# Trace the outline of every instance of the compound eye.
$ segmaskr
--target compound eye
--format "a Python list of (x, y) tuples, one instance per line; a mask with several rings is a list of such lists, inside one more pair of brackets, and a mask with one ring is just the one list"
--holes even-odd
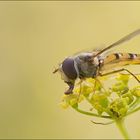
[(71, 58), (67, 58), (63, 61), (62, 66), (63, 72), (64, 72), (66, 76), (70, 79), (76, 79), (77, 78), (77, 74), (74, 64), (74, 60)]

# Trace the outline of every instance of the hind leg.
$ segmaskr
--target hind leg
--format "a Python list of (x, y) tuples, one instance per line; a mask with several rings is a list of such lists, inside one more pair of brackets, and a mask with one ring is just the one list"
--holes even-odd
[(118, 73), (122, 71), (126, 71), (127, 72), (131, 75), (140, 83), (140, 81), (133, 73), (128, 70), (123, 68), (123, 69), (116, 70), (111, 72), (107, 73), (104, 74), (100, 73), (100, 76), (105, 76), (110, 75), (116, 73)]

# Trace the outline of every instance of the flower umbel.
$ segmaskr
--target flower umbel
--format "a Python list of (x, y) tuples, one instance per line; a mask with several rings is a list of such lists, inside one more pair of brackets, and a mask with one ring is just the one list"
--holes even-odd
[[(70, 106), (74, 109), (80, 113), (91, 116), (109, 119), (112, 119), (117, 125), (121, 131), (125, 138), (129, 138), (127, 133), (124, 128), (122, 124), (125, 117), (139, 110), (140, 110), (140, 86), (132, 87), (131, 84), (131, 76), (126, 74), (120, 74), (111, 79), (108, 77), (104, 80), (102, 77), (98, 79), (95, 79), (89, 78), (85, 80), (81, 83), (76, 85), (73, 94), (68, 95), (64, 95), (64, 96), (61, 103), (64, 108), (66, 108)], [(85, 109), (81, 109), (82, 104), (86, 104), (86, 102), (89, 106), (90, 107)]]

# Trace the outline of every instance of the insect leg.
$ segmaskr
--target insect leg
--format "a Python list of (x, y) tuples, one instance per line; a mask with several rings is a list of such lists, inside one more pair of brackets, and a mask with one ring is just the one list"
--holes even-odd
[(128, 70), (123, 68), (123, 69), (116, 70), (108, 73), (102, 74), (100, 72), (100, 76), (104, 76), (116, 73), (123, 71), (126, 71), (130, 74), (140, 83), (140, 81), (133, 73)]
[(95, 78), (95, 81), (99, 83), (102, 89), (106, 92), (106, 90), (102, 84), (99, 79)]
[(80, 84), (80, 85), (79, 89), (80, 87), (79, 93), (77, 99), (77, 101), (79, 101), (81, 93), (82, 93), (82, 85), (81, 85), (83, 81), (82, 78), (78, 84)]
[(97, 91), (96, 90), (97, 80), (95, 79), (94, 81), (93, 92)]

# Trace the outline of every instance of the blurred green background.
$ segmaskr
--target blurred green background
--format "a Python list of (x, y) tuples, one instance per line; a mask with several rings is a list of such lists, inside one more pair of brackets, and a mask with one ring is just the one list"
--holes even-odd
[[(1, 2), (0, 3), (0, 138), (81, 138), (123, 138), (114, 124), (106, 126), (95, 125), (90, 122), (91, 119), (95, 121), (104, 121), (99, 119), (86, 116), (80, 114), (71, 109), (63, 110), (59, 105), (64, 92), (67, 86), (63, 82), (58, 74), (53, 75), (52, 72), (64, 58), (82, 50), (86, 50), (97, 47), (109, 45), (122, 37), (140, 27), (140, 2), (103, 1), (98, 2), (94, 1), (86, 2), (82, 1), (76, 2), (71, 1), (63, 2), (51, 2), (47, 1), (41, 2), (34, 1), (30, 2), (11, 2)], [(129, 116), (126, 120), (127, 129), (133, 138), (140, 138), (140, 122), (139, 120), (140, 112), (136, 113), (136, 114)], [(120, 51), (140, 53), (140, 36), (127, 43), (116, 48), (116, 50)]]

